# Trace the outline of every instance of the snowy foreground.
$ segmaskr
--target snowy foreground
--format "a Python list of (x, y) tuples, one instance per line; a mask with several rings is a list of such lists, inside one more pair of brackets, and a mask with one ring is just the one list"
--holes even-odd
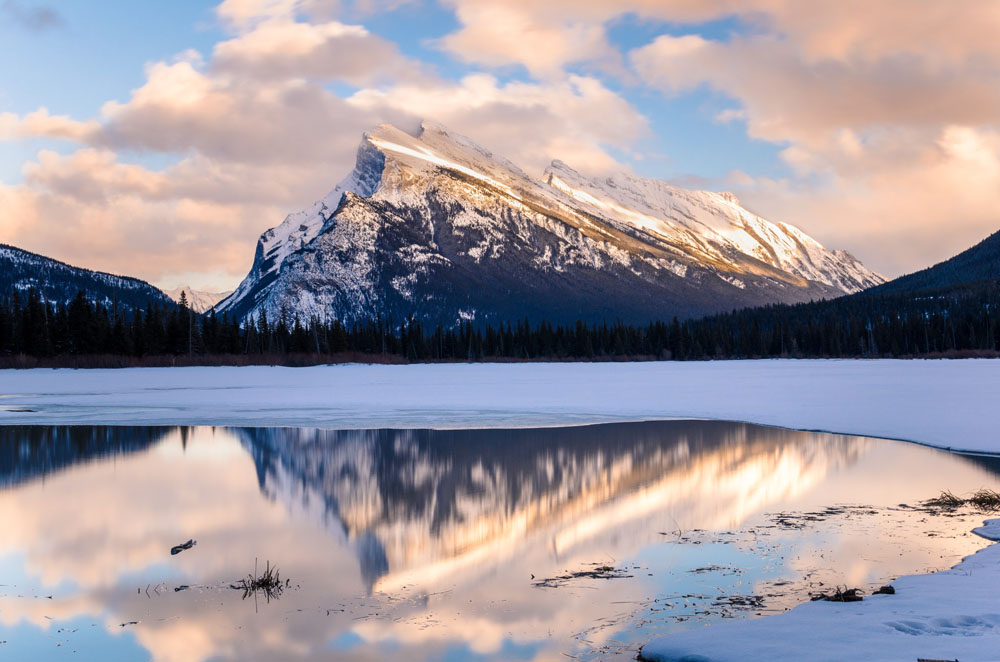
[(1000, 452), (994, 414), (1000, 398), (1000, 360), (922, 361), (772, 360), (760, 361), (668, 363), (459, 364), (391, 366), (359, 364), (305, 368), (239, 367), (0, 371), (0, 424), (181, 424), (363, 428), (525, 427), (671, 418), (706, 418), (906, 440), (957, 450)]
[[(0, 424), (179, 424), (361, 428), (388, 427), (519, 427), (672, 418), (710, 418), (905, 440), (957, 450), (1000, 453), (995, 413), (1000, 397), (1000, 361), (964, 360), (960, 361), (767, 361), (684, 363), (572, 364), (466, 364), (391, 366), (352, 365), (293, 369), (275, 367), (0, 371)], [(859, 603), (806, 603), (784, 614), (694, 630), (652, 641), (642, 650), (646, 659), (662, 661), (785, 660), (1000, 660), (1000, 545), (991, 545), (949, 571), (896, 580), (897, 594), (872, 596)], [(976, 533), (1000, 541), (1000, 520), (993, 520)]]
[[(958, 660), (965, 662), (1000, 660), (1000, 545), (995, 544), (968, 557), (953, 569), (929, 575), (903, 577), (893, 582), (896, 595), (872, 595), (857, 603), (809, 602), (781, 615), (702, 628), (655, 640), (642, 648), (643, 659), (660, 662), (743, 662), (749, 660), (786, 660), (818, 662), (843, 662), (851, 660)], [(1000, 519), (994, 519), (974, 531), (989, 540), (1000, 540)]]

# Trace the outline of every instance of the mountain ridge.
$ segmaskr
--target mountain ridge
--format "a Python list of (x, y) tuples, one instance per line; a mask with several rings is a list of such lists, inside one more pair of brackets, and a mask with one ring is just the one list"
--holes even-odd
[(91, 302), (98, 303), (109, 309), (116, 305), (125, 312), (145, 309), (150, 301), (161, 306), (174, 307), (174, 303), (165, 293), (147, 282), (137, 278), (113, 274), (70, 265), (64, 262), (6, 244), (0, 244), (0, 287), (6, 292), (16, 291), (25, 293), (34, 288), (45, 301), (68, 304), (82, 289)]
[(901, 276), (871, 289), (868, 293), (879, 294), (926, 290), (957, 285), (968, 285), (977, 282), (1000, 279), (1000, 230), (993, 233), (973, 246), (945, 260), (915, 272)]
[(237, 289), (214, 309), (244, 319), (265, 314), (272, 319), (283, 314), (351, 322), (377, 318), (406, 319), (410, 314), (427, 323), (487, 322), (531, 317), (561, 321), (619, 319), (630, 321), (692, 317), (750, 305), (827, 298), (855, 291), (884, 281), (847, 253), (830, 251), (791, 225), (771, 223), (738, 206), (735, 196), (681, 189), (623, 174), (599, 183), (554, 160), (542, 181), (530, 177), (513, 163), (439, 125), (426, 121), (416, 136), (384, 124), (364, 134), (353, 171), (325, 197), (261, 235), (250, 272)]

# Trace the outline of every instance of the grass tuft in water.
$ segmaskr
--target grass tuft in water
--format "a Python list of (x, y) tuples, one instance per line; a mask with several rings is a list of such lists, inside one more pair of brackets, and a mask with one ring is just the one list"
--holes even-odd
[(922, 502), (926, 506), (936, 508), (953, 509), (968, 505), (983, 511), (1000, 511), (1000, 492), (988, 489), (981, 489), (966, 498), (960, 497), (947, 490), (943, 491), (938, 497)]
[(258, 575), (256, 558), (254, 570), (232, 587), (244, 590), (243, 600), (252, 595), (256, 597), (258, 593), (263, 593), (267, 600), (279, 598), (286, 588), (290, 588), (290, 579), (282, 580), (277, 566), (271, 566), (269, 560), (266, 563), (265, 571)]

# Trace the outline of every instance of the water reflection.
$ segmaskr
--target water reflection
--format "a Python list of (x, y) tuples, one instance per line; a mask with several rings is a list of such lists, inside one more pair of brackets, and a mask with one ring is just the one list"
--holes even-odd
[[(816, 435), (730, 423), (680, 421), (667, 423), (629, 424), (526, 430), (432, 431), (356, 431), (244, 429), (234, 431), (254, 458), (261, 490), (273, 499), (311, 513), (355, 544), (366, 586), (384, 591), (417, 582), (430, 582), (472, 565), (481, 573), (483, 560), (517, 555), (525, 537), (547, 530), (545, 545), (556, 559), (608, 530), (669, 508), (676, 528), (732, 527), (759, 507), (806, 491), (830, 472), (855, 462), (868, 441), (858, 438)], [(636, 533), (648, 540), (659, 532)]]
[[(0, 487), (9, 487), (82, 462), (143, 451), (157, 442), (169, 432), (170, 428), (142, 427), (30, 426), (26, 427), (0, 427)], [(185, 436), (190, 430), (182, 430)]]
[[(801, 587), (817, 577), (861, 583), (953, 563), (983, 543), (967, 535), (969, 518), (926, 523), (902, 510), (786, 531), (768, 524), (768, 510), (805, 510), (840, 502), (888, 506), (923, 499), (941, 489), (963, 491), (995, 483), (996, 467), (988, 460), (956, 456), (906, 444), (717, 422), (675, 421), (529, 430), (461, 431), (337, 431), (298, 429), (128, 428), (0, 428), (0, 623), (0, 656), (44, 660), (75, 649), (74, 659), (376, 659), (406, 651), (407, 659), (557, 659), (563, 654), (598, 657), (628, 648), (601, 648), (618, 639), (633, 643), (691, 622), (697, 605), (677, 605), (673, 621), (655, 605), (658, 597), (708, 589), (748, 593), (775, 581)], [(254, 558), (274, 560), (296, 587), (257, 613), (226, 586), (251, 571)], [(551, 577), (596, 561), (630, 567), (631, 579), (580, 582), (558, 589), (536, 589), (530, 577)], [(195, 537), (198, 546), (171, 558), (170, 546)], [(714, 565), (734, 572), (707, 577), (688, 571)]]

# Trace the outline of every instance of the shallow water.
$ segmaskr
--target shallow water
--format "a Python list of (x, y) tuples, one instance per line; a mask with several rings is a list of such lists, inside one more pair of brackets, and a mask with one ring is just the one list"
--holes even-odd
[[(639, 645), (657, 635), (732, 618), (748, 618), (784, 610), (835, 584), (872, 589), (902, 574), (946, 568), (987, 543), (968, 532), (984, 518), (977, 514), (934, 515), (912, 506), (946, 489), (959, 493), (998, 484), (997, 461), (951, 454), (905, 443), (708, 421), (673, 421), (566, 428), (462, 431), (337, 431), (302, 429), (67, 427), (0, 428), (0, 660), (413, 659), (631, 659)], [(270, 560), (288, 582), (281, 596), (245, 595), (229, 586)], [(170, 548), (190, 538), (198, 544), (173, 556)], [(596, 578), (570, 576), (607, 565)]]

